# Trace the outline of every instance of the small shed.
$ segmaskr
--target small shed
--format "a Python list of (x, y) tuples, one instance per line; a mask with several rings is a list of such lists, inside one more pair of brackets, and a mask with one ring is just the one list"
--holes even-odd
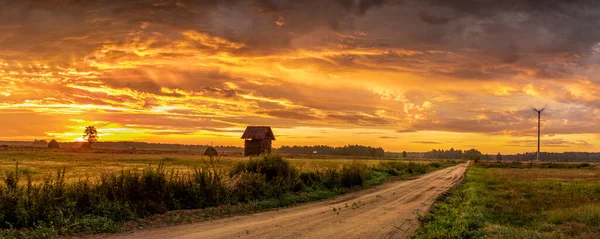
[(58, 142), (56, 140), (52, 139), (48, 144), (48, 146), (46, 147), (53, 149), (51, 148), (57, 149), (55, 148), (60, 148), (60, 146)]
[(275, 138), (272, 130), (270, 126), (248, 126), (244, 132), (241, 138), (245, 140), (245, 145), (244, 156), (259, 155), (263, 153), (270, 154), (272, 149), (272, 142)]

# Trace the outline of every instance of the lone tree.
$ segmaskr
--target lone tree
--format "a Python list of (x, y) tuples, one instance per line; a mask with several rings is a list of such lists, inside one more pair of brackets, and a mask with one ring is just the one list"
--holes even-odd
[(87, 126), (85, 129), (83, 137), (88, 143), (87, 147), (91, 147), (92, 144), (98, 141), (98, 134), (96, 128), (93, 126)]
[(402, 158), (405, 158), (403, 159), (407, 158), (407, 153), (408, 152), (404, 151), (402, 153)]
[(499, 152), (496, 156), (496, 161), (498, 162), (502, 161), (502, 156)]

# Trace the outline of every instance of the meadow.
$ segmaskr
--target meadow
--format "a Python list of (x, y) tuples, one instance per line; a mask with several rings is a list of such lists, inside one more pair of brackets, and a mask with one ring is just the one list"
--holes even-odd
[[(223, 155), (212, 164), (207, 156), (203, 156), (201, 152), (161, 151), (139, 150), (135, 151), (127, 150), (112, 150), (102, 149), (85, 151), (76, 149), (51, 150), (35, 148), (19, 148), (17, 149), (0, 150), (0, 171), (7, 171), (14, 170), (18, 161), (21, 173), (30, 175), (34, 182), (39, 182), (61, 170), (65, 170), (65, 180), (69, 182), (88, 179), (97, 179), (103, 174), (117, 172), (124, 169), (129, 170), (142, 170), (150, 166), (162, 163), (166, 168), (173, 169), (183, 172), (188, 172), (194, 168), (212, 166), (223, 168), (229, 168), (237, 162), (246, 160), (249, 158), (237, 155)], [(354, 160), (358, 160), (367, 165), (372, 166), (389, 159), (346, 157), (290, 156), (285, 156), (293, 165), (301, 170), (309, 170), (328, 167), (338, 167), (349, 164)]]
[(558, 163), (520, 163), (481, 163), (471, 166), (468, 170), (465, 183), (434, 205), (429, 213), (422, 216), (423, 225), (413, 238), (600, 238), (600, 170), (595, 165), (586, 163), (572, 163), (568, 164)]
[[(404, 179), (456, 164), (458, 162), (413, 162), (380, 159), (360, 160), (345, 158), (304, 158), (292, 157), (287, 159), (279, 155), (267, 155), (251, 158), (225, 156), (213, 162), (206, 157), (185, 153), (155, 153), (131, 152), (127, 153), (104, 150), (92, 152), (80, 151), (24, 150), (0, 151), (2, 170), (0, 174), (0, 238), (50, 238), (62, 235), (122, 231), (127, 223), (141, 220), (152, 215), (163, 214), (177, 210), (203, 209), (200, 213), (195, 213), (195, 220), (203, 220), (216, 216), (253, 212), (317, 200), (342, 194), (346, 192), (384, 183), (391, 178)], [(187, 220), (174, 218), (171, 222), (180, 223)]]

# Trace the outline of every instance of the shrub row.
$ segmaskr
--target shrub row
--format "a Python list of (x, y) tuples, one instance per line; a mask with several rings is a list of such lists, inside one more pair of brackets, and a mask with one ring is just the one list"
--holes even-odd
[[(337, 168), (324, 168), (300, 172), (286, 160), (277, 155), (264, 155), (259, 157), (237, 163), (229, 170), (214, 168), (197, 168), (185, 173), (165, 169), (163, 163), (140, 171), (128, 170), (103, 175), (95, 183), (86, 180), (70, 183), (66, 183), (64, 170), (58, 171), (55, 177), (46, 179), (43, 183), (34, 184), (28, 175), (19, 175), (18, 164), (16, 170), (6, 172), (3, 182), (0, 186), (0, 228), (10, 229), (21, 228), (55, 228), (58, 234), (68, 234), (87, 231), (102, 232), (120, 231), (121, 222), (178, 209), (195, 209), (281, 198), (287, 194), (300, 192), (345, 190), (354, 187), (381, 183), (390, 176), (407, 176), (421, 174), (453, 163), (433, 163), (425, 164), (394, 162), (385, 162), (373, 167), (357, 162)], [(26, 182), (19, 183), (24, 177)]]

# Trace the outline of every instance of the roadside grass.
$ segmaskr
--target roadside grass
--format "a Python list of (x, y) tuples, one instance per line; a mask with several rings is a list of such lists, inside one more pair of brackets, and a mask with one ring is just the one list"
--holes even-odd
[(413, 238), (600, 238), (600, 170), (583, 167), (571, 166), (576, 164), (548, 166), (541, 165), (536, 168), (521, 167), (517, 168), (504, 167), (493, 168), (488, 165), (477, 165), (470, 167), (467, 172), (466, 182), (447, 197), (443, 198), (433, 206), (430, 212), (421, 217), (423, 225), (413, 236)]
[[(457, 162), (431, 162), (425, 163), (386, 161), (373, 165), (358, 161), (350, 161), (335, 167), (300, 169), (291, 162), (278, 155), (264, 155), (253, 159), (235, 161), (228, 168), (220, 164), (204, 164), (200, 167), (190, 167), (183, 171), (164, 165), (174, 159), (163, 161), (155, 166), (147, 166), (141, 170), (121, 168), (119, 171), (103, 173), (97, 179), (85, 179), (74, 181), (67, 180), (67, 168), (59, 169), (53, 177), (46, 177), (41, 181), (33, 181), (30, 171), (22, 170), (16, 163), (11, 170), (3, 170), (2, 183), (0, 187), (0, 229), (0, 238), (50, 238), (58, 236), (85, 233), (117, 232), (123, 230), (125, 221), (143, 223), (143, 219), (154, 215), (167, 213), (168, 223), (174, 224), (226, 215), (253, 212), (317, 200), (345, 193), (345, 192), (383, 183), (393, 176), (403, 178), (421, 174), (444, 167), (455, 165)], [(191, 216), (183, 210), (202, 209), (200, 213)]]

